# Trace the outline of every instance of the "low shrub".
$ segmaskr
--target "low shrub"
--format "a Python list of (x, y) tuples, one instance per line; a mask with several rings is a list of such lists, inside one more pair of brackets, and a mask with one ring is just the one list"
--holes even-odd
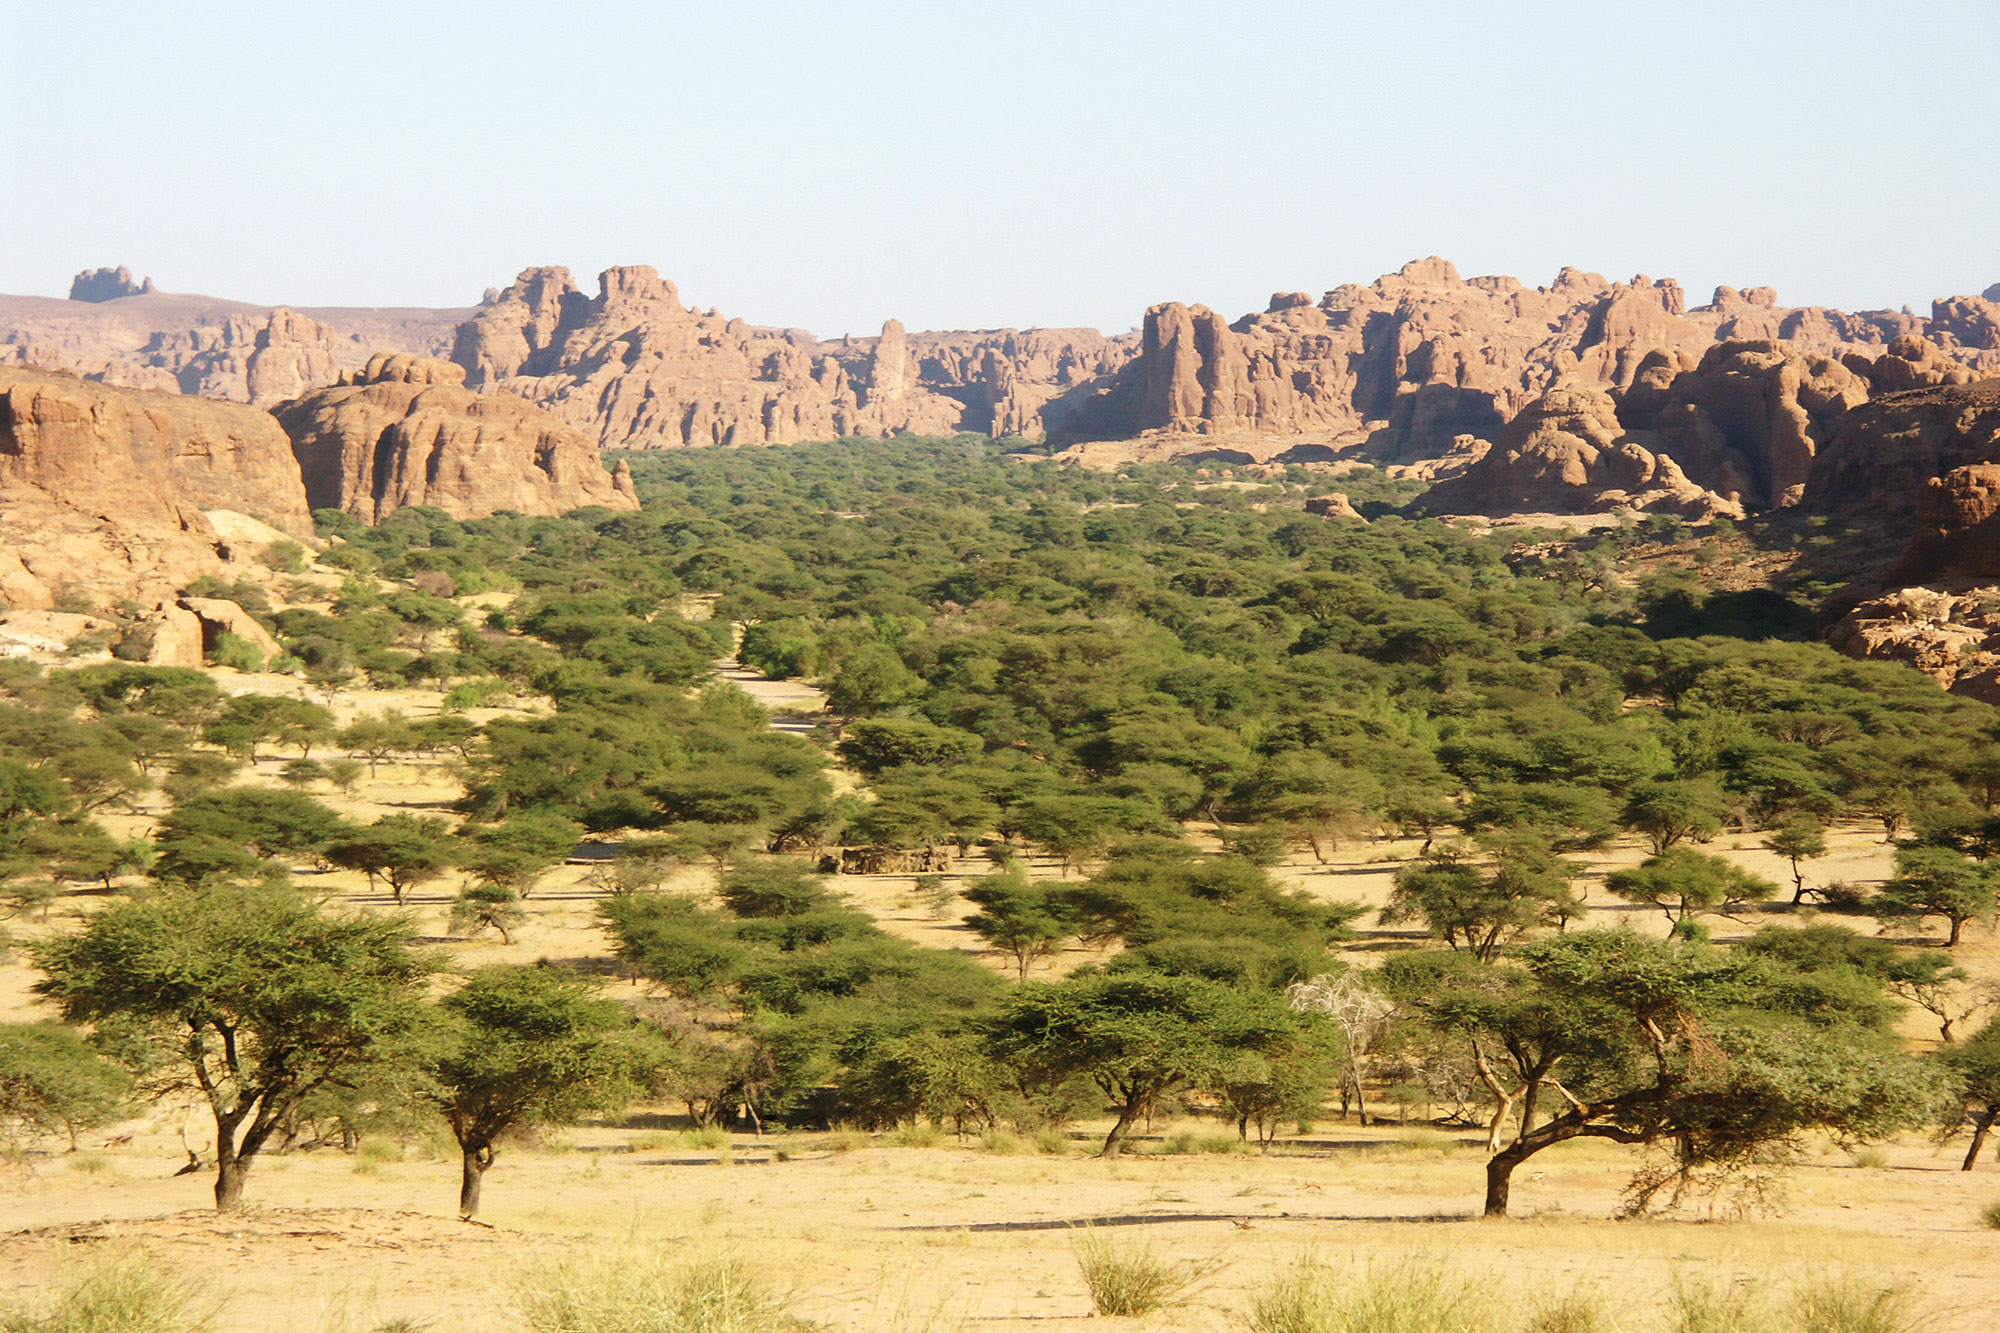
[(1155, 1256), (1150, 1246), (1118, 1247), (1105, 1238), (1086, 1232), (1073, 1248), (1094, 1312), (1101, 1316), (1144, 1317), (1188, 1301), (1198, 1283), (1214, 1271), (1215, 1265), (1171, 1261)]

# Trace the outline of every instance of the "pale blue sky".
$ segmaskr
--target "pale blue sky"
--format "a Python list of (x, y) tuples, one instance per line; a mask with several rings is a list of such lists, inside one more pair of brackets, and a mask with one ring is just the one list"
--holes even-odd
[(1546, 283), (1561, 265), (1680, 278), (1698, 302), (1718, 283), (1775, 285), (1784, 302), (1899, 307), (2000, 282), (2000, 3), (1178, 3), (427, 3), (105, 3), (88, 0), (0, 0), (8, 19), (0, 68), (10, 109), (0, 201), (0, 291), (60, 295), (79, 267), (125, 263), (170, 289), (294, 304), (466, 304), (528, 264), (567, 263), (589, 287), (608, 263), (650, 262), (677, 281), (686, 300), (763, 323), (868, 333), (891, 315), (916, 328), (1082, 323), (1123, 330), (1154, 300), (1204, 301), (1233, 317), (1280, 289), (1319, 291), (1437, 252), (1462, 268)]

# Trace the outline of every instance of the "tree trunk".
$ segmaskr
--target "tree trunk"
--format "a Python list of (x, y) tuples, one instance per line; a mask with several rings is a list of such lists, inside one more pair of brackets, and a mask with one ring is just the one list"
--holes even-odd
[(1962, 1171), (1968, 1172), (1973, 1170), (1980, 1152), (1996, 1119), (2000, 1119), (2000, 1105), (1990, 1106), (1976, 1121), (1970, 1147), (1962, 1165)]
[(1536, 1077), (1526, 1083), (1520, 1094), (1521, 1117), (1520, 1138), (1525, 1138), (1534, 1128), (1541, 1082), (1541, 1077)]
[(1099, 1154), (1100, 1158), (1115, 1159), (1121, 1155), (1124, 1140), (1133, 1124), (1138, 1120), (1144, 1109), (1143, 1099), (1136, 1095), (1126, 1101)]
[(1493, 1155), (1489, 1160), (1486, 1170), (1486, 1193), (1482, 1215), (1489, 1218), (1505, 1218), (1509, 1207), (1512, 1171), (1532, 1153), (1533, 1149), (1524, 1149), (1523, 1141), (1517, 1140), (1515, 1144)]
[(1950, 931), (1946, 947), (1956, 947), (1960, 944), (1962, 929), (1966, 918), (1952, 918), (1950, 922)]
[(214, 1191), (216, 1211), (222, 1213), (237, 1211), (242, 1205), (242, 1197), (249, 1164), (241, 1159), (225, 1138), (218, 1136), (217, 1173)]
[(461, 1218), (469, 1219), (475, 1217), (479, 1208), (483, 1175), (493, 1162), (494, 1154), (490, 1146), (463, 1149), (462, 1158), (462, 1175), (459, 1211)]

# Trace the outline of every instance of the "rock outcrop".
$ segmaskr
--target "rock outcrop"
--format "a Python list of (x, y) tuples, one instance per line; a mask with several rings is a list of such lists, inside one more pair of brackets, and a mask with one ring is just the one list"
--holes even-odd
[(73, 278), (68, 299), (72, 301), (99, 303), (131, 296), (150, 294), (155, 290), (151, 277), (136, 283), (129, 268), (120, 265), (117, 269), (101, 268), (81, 272)]
[(594, 440), (523, 399), (504, 393), (478, 394), (464, 387), (465, 369), (437, 359), (382, 354), (336, 386), (310, 393), (277, 409), (276, 417), (291, 440), (311, 507), (339, 509), (373, 525), (402, 505), (431, 505), (460, 518), (484, 517), (502, 510), (548, 516), (584, 506), (637, 509), (629, 469), (606, 473)]
[(78, 274), (70, 300), (0, 295), (0, 365), (34, 366), (120, 386), (269, 404), (333, 382), (342, 373), (360, 368), (375, 350), (439, 356), (449, 350), (454, 330), (468, 310), (266, 307), (199, 296), (158, 292), (149, 281), (135, 285), (123, 269)]
[(1627, 428), (1649, 437), (1648, 446), (1669, 454), (1695, 483), (1749, 509), (1784, 508), (1801, 500), (1817, 453), (1844, 412), (1867, 401), (1871, 386), (1863, 373), (1832, 357), (1802, 353), (1783, 341), (1728, 341), (1709, 348), (1691, 370), (1680, 365), (1676, 352), (1649, 352), (1619, 403), (1618, 416)]
[[(1434, 258), (1415, 262), (1366, 286), (1346, 284), (1311, 304), (1295, 293), (1277, 293), (1266, 311), (1228, 323), (1207, 308), (1169, 303), (1148, 310), (1141, 349), (1133, 361), (1074, 410), (1059, 435), (1077, 440), (1130, 438), (1151, 432), (1250, 437), (1316, 436), (1393, 463), (1434, 455), (1463, 433), (1492, 440), (1523, 407), (1553, 387), (1628, 390), (1646, 370), (1695, 370), (1717, 342), (1788, 342), (1790, 355), (1818, 360), (1805, 380), (1826, 379), (1843, 353), (1872, 356), (1896, 339), (1936, 329), (1941, 356), (1960, 365), (2000, 369), (2000, 334), (1986, 328), (1966, 297), (1939, 304), (1932, 320), (1903, 314), (1780, 307), (1772, 290), (1719, 288), (1709, 306), (1689, 310), (1679, 284), (1640, 276), (1621, 284), (1571, 268), (1540, 289), (1503, 277), (1461, 278), (1450, 263)], [(1742, 498), (1768, 505), (1803, 483), (1793, 470), (1776, 482), (1745, 474)], [(1777, 411), (1765, 433), (1790, 429)]]
[(16, 609), (48, 608), (65, 589), (98, 606), (118, 600), (160, 601), (204, 573), (224, 573), (229, 560), (253, 553), (232, 551), (203, 514), (205, 508), (247, 509), (272, 524), (302, 537), (312, 531), (297, 464), (283, 433), (267, 413), (239, 405), (118, 389), (45, 372), (0, 367), (0, 593)]
[(1520, 411), (1490, 450), (1459, 474), (1441, 481), (1422, 497), (1420, 504), (1429, 513), (1501, 516), (1520, 513), (1581, 514), (1617, 508), (1703, 517), (1719, 514), (1742, 517), (1741, 503), (1709, 491), (1689, 479), (1673, 458), (1648, 447), (1624, 429), (1613, 397), (1597, 390), (1570, 388), (1552, 390)]
[(1976, 464), (2000, 462), (2000, 378), (1891, 393), (1854, 408), (1839, 419), (1815, 462), (1801, 502), (1812, 513), (1859, 515), (1908, 526), (1915, 521), (1920, 499), (1933, 481), (1956, 469)]
[(607, 445), (641, 447), (794, 443), (850, 435), (887, 436), (898, 432), (949, 433), (960, 424), (962, 404), (921, 387), (907, 336), (894, 320), (870, 346), (843, 344), (844, 358), (805, 333), (754, 328), (743, 321), (684, 307), (673, 284), (645, 265), (603, 271), (596, 298), (583, 295), (564, 268), (529, 269), (459, 329), (452, 355), (472, 386), (505, 388), (542, 406)]
[(1895, 589), (1863, 602), (1840, 619), (1825, 635), (1829, 645), (1858, 659), (1902, 662), (1926, 673), (1949, 691), (2000, 705), (2000, 586), (1973, 587), (1952, 591), (1916, 586)]

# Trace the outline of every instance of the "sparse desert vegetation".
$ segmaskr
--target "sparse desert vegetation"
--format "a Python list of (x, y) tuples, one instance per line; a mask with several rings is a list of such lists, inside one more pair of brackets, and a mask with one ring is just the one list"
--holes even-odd
[[(1987, 1298), (1963, 1273), (1993, 1259), (1986, 1146), (1999, 1104), (1991, 710), (1908, 671), (1761, 632), (1734, 594), (1667, 589), (1644, 570), (1592, 585), (1510, 557), (1516, 538), (1388, 517), (1368, 526), (1304, 514), (1307, 472), (1222, 490), (1191, 467), (1134, 468), (1122, 479), (909, 441), (638, 462), (640, 512), (464, 521), (406, 508), (372, 529), (322, 514), (322, 546), (288, 580), (224, 588), (280, 645), (278, 673), (43, 655), (0, 665), (0, 837), (15, 949), (4, 967), (5, 1279), (38, 1329), (103, 1285), (211, 1274), (218, 1330), (310, 1324), (628, 1328), (888, 1328), (1105, 1319), (1264, 1330), (1978, 1329)], [(133, 1257), (79, 1279), (62, 1256), (114, 1239)], [(1607, 553), (1658, 536), (1610, 528)]]

